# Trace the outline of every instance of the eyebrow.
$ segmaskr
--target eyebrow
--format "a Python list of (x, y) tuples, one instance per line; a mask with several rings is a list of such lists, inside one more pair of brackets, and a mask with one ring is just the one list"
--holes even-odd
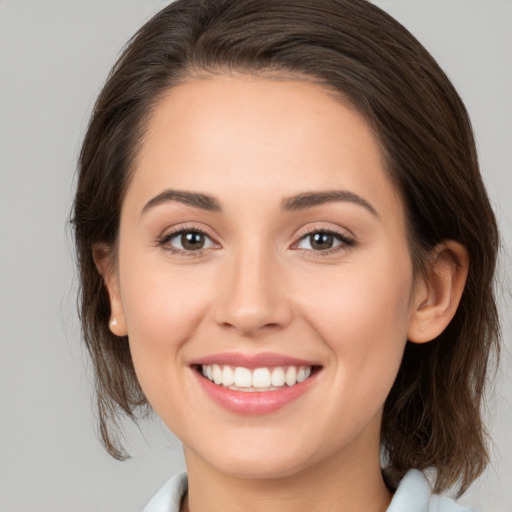
[[(377, 212), (371, 204), (363, 198), (352, 192), (344, 190), (330, 190), (319, 192), (306, 192), (287, 198), (282, 202), (281, 209), (286, 212), (298, 211), (332, 202), (350, 202), (361, 206), (378, 218), (379, 216)], [(222, 212), (222, 208), (220, 203), (215, 197), (200, 193), (167, 189), (147, 202), (143, 208), (141, 214), (143, 214), (157, 206), (169, 202), (177, 202), (198, 208), (204, 210), (214, 212)]]
[(352, 192), (344, 190), (329, 190), (331, 191), (317, 192), (313, 192), (303, 193), (289, 198), (284, 201), (282, 207), (283, 211), (295, 211), (325, 204), (331, 202), (350, 202), (363, 207), (376, 217), (379, 218), (378, 214), (374, 207), (367, 201), (358, 195)]
[(143, 214), (157, 206), (169, 202), (178, 202), (198, 208), (203, 210), (215, 212), (221, 212), (222, 210), (221, 206), (218, 200), (205, 194), (192, 192), (167, 189), (147, 202), (143, 208), (141, 214)]

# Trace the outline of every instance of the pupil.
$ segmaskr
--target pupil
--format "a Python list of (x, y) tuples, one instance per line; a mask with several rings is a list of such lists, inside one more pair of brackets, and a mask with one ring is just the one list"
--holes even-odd
[(317, 233), (312, 236), (312, 241), (311, 245), (313, 249), (328, 249), (332, 247), (334, 236), (329, 234), (323, 233)]
[(188, 232), (190, 233), (183, 234), (181, 238), (181, 242), (184, 249), (188, 249), (195, 250), (201, 249), (204, 245), (204, 237), (201, 233), (195, 232)]

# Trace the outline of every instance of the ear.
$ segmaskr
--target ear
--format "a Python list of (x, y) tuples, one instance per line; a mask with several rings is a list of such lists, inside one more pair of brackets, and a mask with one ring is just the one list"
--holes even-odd
[(418, 277), (414, 292), (413, 308), (409, 324), (408, 337), (409, 341), (416, 343), (424, 343), (432, 340), (441, 334), (451, 321), (458, 307), (465, 285), (469, 268), (469, 256), (466, 248), (458, 242), (447, 240), (435, 247), (430, 253), (430, 261), (425, 277)]
[(93, 258), (97, 268), (103, 279), (109, 295), (111, 312), (109, 323), (109, 328), (114, 335), (121, 337), (127, 335), (127, 331), (125, 318), (122, 306), (119, 284), (119, 280), (113, 259), (112, 249), (104, 244), (96, 244), (93, 248)]

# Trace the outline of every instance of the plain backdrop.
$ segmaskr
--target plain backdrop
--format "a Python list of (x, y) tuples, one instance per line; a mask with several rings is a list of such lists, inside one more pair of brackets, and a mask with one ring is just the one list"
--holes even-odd
[[(161, 0), (0, 0), (0, 512), (45, 512), (138, 511), (165, 481), (184, 466), (180, 445), (157, 421), (139, 430), (132, 426), (127, 429), (128, 445), (135, 458), (122, 464), (108, 457), (96, 440), (91, 402), (91, 379), (80, 340), (75, 304), (76, 285), (70, 237), (66, 225), (71, 202), (77, 153), (93, 102), (121, 47), (140, 25), (167, 3)], [(378, 0), (378, 4), (409, 28), (440, 62), (463, 97), (473, 121), (484, 177), (501, 225), (503, 236), (501, 303), (506, 348), (494, 396), (488, 403), (490, 430), (495, 442), (491, 467), (460, 501), (487, 511), (512, 511), (512, 397), (511, 326), (508, 313), (511, 305), (509, 279), (512, 232), (512, 0)]]

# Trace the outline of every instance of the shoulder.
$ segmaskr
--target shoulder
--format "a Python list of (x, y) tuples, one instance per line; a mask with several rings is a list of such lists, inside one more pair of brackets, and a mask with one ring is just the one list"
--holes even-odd
[(474, 510), (459, 504), (451, 498), (444, 496), (432, 494), (430, 486), (425, 476), (419, 470), (410, 470), (404, 477), (400, 483), (387, 511), (388, 512), (476, 512)]
[(186, 471), (176, 475), (167, 482), (164, 485), (150, 501), (143, 510), (143, 512), (179, 512), (182, 499), (187, 491), (188, 485), (188, 480)]

